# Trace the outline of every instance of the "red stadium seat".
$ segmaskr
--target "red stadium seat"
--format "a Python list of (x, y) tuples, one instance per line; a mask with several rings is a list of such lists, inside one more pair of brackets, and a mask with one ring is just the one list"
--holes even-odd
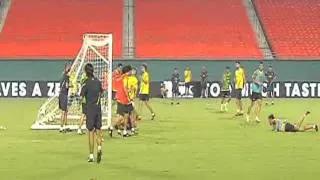
[(290, 59), (294, 58), (305, 59), (312, 59), (320, 57), (320, 10), (319, 12), (320, 7), (319, 0), (260, 0), (255, 2), (264, 27), (273, 49), (278, 56), (283, 59)]
[(86, 32), (112, 32), (114, 35), (114, 52), (115, 56), (120, 56), (121, 45), (122, 19), (122, 1), (118, 0), (102, 0), (86, 1), (56, 0), (52, 1), (42, 0), (14, 0), (8, 15), (6, 23), (0, 37), (0, 58), (72, 58), (77, 54), (82, 42), (82, 34)]
[(255, 36), (249, 22), (245, 9), (240, 0), (186, 0), (182, 1), (164, 0), (159, 1), (139, 0), (136, 5), (137, 51), (137, 56), (141, 58), (215, 58), (223, 59), (234, 58), (245, 58), (250, 59), (263, 57), (255, 40)]

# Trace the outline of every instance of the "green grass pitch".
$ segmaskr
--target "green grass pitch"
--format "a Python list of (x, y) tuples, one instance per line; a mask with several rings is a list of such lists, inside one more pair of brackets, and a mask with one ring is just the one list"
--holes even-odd
[[(244, 124), (244, 118), (232, 118), (235, 110), (233, 101), (228, 113), (218, 113), (219, 105), (218, 100), (182, 100), (181, 105), (171, 106), (170, 101), (155, 99), (151, 101), (157, 115), (156, 121), (144, 119), (141, 123), (140, 135), (126, 139), (105, 137), (104, 156), (101, 164), (88, 164), (86, 160), (88, 154), (87, 135), (80, 136), (73, 133), (61, 134), (55, 131), (33, 131), (29, 129), (43, 100), (37, 99), (1, 99), (0, 104), (1, 119), (0, 124), (6, 126), (8, 130), (0, 131), (0, 180), (32, 180), (36, 179), (51, 180), (87, 180), (91, 179), (104, 180), (108, 179), (127, 180), (167, 180), (171, 179), (182, 180), (188, 179), (193, 180), (197, 179), (210, 180), (214, 179), (261, 180), (272, 180), (317, 179), (320, 175), (320, 134), (314, 132), (304, 133), (272, 133), (264, 118), (261, 124)], [(283, 118), (287, 118), (293, 121), (300, 117), (305, 110), (310, 110), (312, 113), (305, 123), (312, 122), (320, 123), (320, 101), (315, 99), (283, 99), (276, 101), (276, 106), (264, 106), (263, 117), (265, 117), (270, 113), (274, 113)], [(147, 116), (147, 110), (142, 115)]]

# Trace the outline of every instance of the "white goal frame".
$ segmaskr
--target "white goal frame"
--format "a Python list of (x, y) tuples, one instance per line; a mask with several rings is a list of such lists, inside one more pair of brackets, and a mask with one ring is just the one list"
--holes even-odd
[[(107, 93), (107, 98), (104, 99), (105, 104), (101, 106), (102, 108), (102, 116), (103, 124), (102, 129), (107, 129), (111, 127), (112, 109), (112, 75), (113, 49), (112, 51), (113, 43), (113, 39), (112, 34), (88, 33), (83, 35), (83, 42), (80, 50), (78, 54), (71, 67), (71, 71), (74, 71), (76, 77), (79, 81), (84, 67), (86, 63), (91, 62), (86, 58), (89, 51), (94, 53), (95, 57), (99, 58), (99, 61), (103, 61), (106, 65), (108, 70), (107, 77), (108, 86)], [(60, 125), (51, 123), (56, 119), (60, 119), (60, 112), (57, 101), (59, 96), (58, 95), (48, 98), (40, 108), (38, 113), (37, 118), (31, 127), (31, 129), (36, 130), (58, 130), (60, 127)], [(65, 127), (71, 130), (74, 130), (79, 128), (81, 113), (76, 114), (68, 115), (68, 123), (71, 119), (79, 124), (72, 124)], [(106, 46), (106, 55), (97, 51), (96, 47), (103, 47)], [(81, 129), (85, 129), (84, 125)], [(70, 89), (69, 92), (70, 95)]]

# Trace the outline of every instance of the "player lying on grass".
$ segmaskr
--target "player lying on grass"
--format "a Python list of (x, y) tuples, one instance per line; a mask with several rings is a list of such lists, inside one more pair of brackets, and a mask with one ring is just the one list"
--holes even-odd
[(85, 108), (86, 123), (86, 127), (89, 131), (88, 135), (89, 139), (89, 155), (88, 162), (93, 162), (94, 160), (94, 142), (96, 138), (97, 148), (97, 163), (100, 163), (102, 156), (102, 143), (101, 138), (102, 140), (101, 133), (102, 120), (101, 105), (101, 96), (103, 91), (102, 88), (101, 82), (95, 77), (94, 76), (94, 68), (92, 64), (89, 64), (85, 65), (85, 70), (87, 78), (87, 79), (82, 87), (81, 91), (80, 96), (86, 99)]
[(275, 118), (276, 117), (272, 114), (268, 116), (268, 121), (270, 125), (271, 127), (272, 125), (272, 130), (278, 132), (303, 132), (307, 131), (312, 130), (318, 131), (318, 125), (314, 124), (302, 126), (302, 124), (303, 122), (310, 113), (310, 112), (307, 111), (307, 112), (303, 114), (302, 118), (295, 124), (293, 124), (285, 120), (282, 120)]

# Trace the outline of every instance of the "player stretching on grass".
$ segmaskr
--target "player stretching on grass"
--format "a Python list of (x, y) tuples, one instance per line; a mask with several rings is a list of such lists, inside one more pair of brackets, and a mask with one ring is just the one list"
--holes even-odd
[(241, 98), (242, 98), (242, 89), (244, 88), (246, 81), (245, 72), (243, 68), (241, 66), (239, 61), (238, 60), (235, 64), (236, 68), (235, 73), (234, 84), (235, 82), (235, 95), (236, 99), (237, 111), (236, 116), (242, 116), (243, 114), (243, 106)]
[(252, 77), (253, 83), (252, 81), (251, 88), (252, 92), (250, 98), (251, 102), (248, 108), (247, 114), (246, 115), (246, 119), (248, 123), (250, 120), (250, 115), (251, 111), (255, 104), (257, 104), (256, 110), (255, 113), (256, 116), (255, 117), (256, 122), (260, 122), (259, 116), (262, 108), (262, 97), (263, 83), (265, 79), (264, 71), (264, 67), (262, 61), (259, 65), (259, 68), (253, 73)]
[(150, 85), (150, 78), (148, 70), (146, 64), (143, 64), (141, 69), (143, 73), (142, 74), (140, 88), (140, 92), (139, 96), (140, 102), (140, 110), (143, 104), (148, 108), (152, 116), (151, 119), (152, 121), (155, 117), (155, 114), (152, 108), (149, 103)]
[[(275, 72), (273, 70), (272, 66), (270, 65), (267, 72), (266, 71), (265, 76), (267, 80), (267, 87), (268, 97), (271, 102), (271, 105), (274, 105), (274, 100), (273, 102), (274, 94), (274, 81), (276, 80), (277, 76)], [(266, 105), (268, 105), (268, 102), (266, 102)]]
[(268, 116), (268, 121), (270, 125), (271, 127), (272, 125), (272, 130), (276, 132), (303, 132), (307, 131), (312, 130), (318, 131), (318, 125), (314, 124), (310, 125), (306, 125), (303, 127), (301, 127), (303, 122), (310, 113), (310, 112), (307, 111), (307, 112), (303, 114), (302, 118), (296, 124), (292, 124), (289, 122), (278, 119), (277, 120), (273, 114), (272, 114)]
[(64, 72), (62, 78), (60, 82), (61, 85), (60, 85), (59, 102), (59, 109), (62, 111), (61, 116), (61, 123), (60, 132), (65, 132), (66, 130), (67, 119), (68, 107), (68, 99), (69, 83), (69, 79), (70, 65), (68, 64), (66, 64), (64, 68)]
[(94, 160), (94, 140), (96, 137), (97, 149), (97, 163), (100, 163), (102, 157), (102, 153), (101, 130), (102, 122), (101, 103), (100, 101), (102, 93), (103, 92), (101, 83), (98, 79), (94, 77), (93, 72), (94, 74), (94, 68), (92, 64), (89, 64), (85, 65), (85, 71), (87, 78), (87, 79), (82, 87), (80, 96), (86, 99), (85, 108), (86, 120), (86, 126), (89, 132), (88, 134), (89, 138), (89, 155), (88, 162), (93, 162)]
[(226, 67), (226, 69), (224, 73), (223, 72), (222, 80), (221, 97), (221, 103), (220, 110), (223, 111), (228, 111), (227, 106), (231, 100), (230, 90), (231, 82), (231, 76), (230, 67)]

